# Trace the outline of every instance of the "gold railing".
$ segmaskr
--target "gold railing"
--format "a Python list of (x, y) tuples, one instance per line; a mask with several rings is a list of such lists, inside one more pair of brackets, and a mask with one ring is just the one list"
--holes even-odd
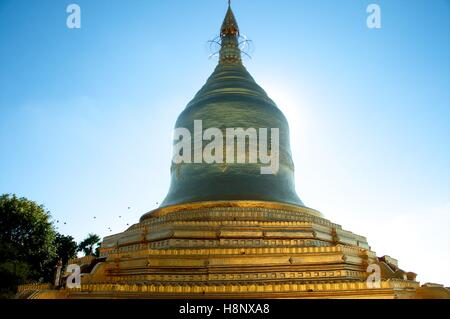
[(35, 283), (32, 283), (30, 284), (19, 285), (18, 288), (18, 292), (21, 292), (31, 290), (50, 290), (54, 288), (55, 287), (51, 284)]

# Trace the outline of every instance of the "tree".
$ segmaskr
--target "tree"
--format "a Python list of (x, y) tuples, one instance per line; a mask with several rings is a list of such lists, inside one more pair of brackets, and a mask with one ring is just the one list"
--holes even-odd
[(101, 239), (98, 235), (90, 233), (87, 237), (86, 239), (85, 239), (81, 242), (80, 243), (78, 247), (78, 251), (82, 251), (85, 255), (86, 256), (94, 256), (98, 253), (98, 249), (94, 248), (97, 246)]
[(48, 269), (53, 269), (53, 263), (57, 254), (55, 244), (56, 233), (50, 221), (50, 214), (44, 207), (24, 198), (17, 198), (16, 195), (4, 195), (0, 196), (0, 288), (2, 292), (14, 290), (17, 285), (33, 281), (50, 281), (54, 273)]
[(49, 212), (45, 210), (44, 206), (38, 204), (25, 198), (19, 198), (15, 195), (4, 194), (0, 196), (0, 298), (14, 296), (18, 285), (33, 282), (45, 282), (52, 283), (54, 279), (55, 267), (60, 259), (65, 267), (70, 259), (75, 257), (79, 248), (87, 255), (98, 254), (98, 247), (95, 249), (100, 240), (99, 236), (91, 234), (78, 246), (73, 237), (57, 233), (50, 220), (51, 216)]
[(54, 264), (57, 264), (58, 260), (61, 259), (63, 266), (67, 265), (69, 259), (75, 258), (78, 249), (78, 245), (77, 244), (72, 236), (67, 236), (57, 233), (55, 239), (54, 243), (56, 248), (57, 260), (55, 260)]

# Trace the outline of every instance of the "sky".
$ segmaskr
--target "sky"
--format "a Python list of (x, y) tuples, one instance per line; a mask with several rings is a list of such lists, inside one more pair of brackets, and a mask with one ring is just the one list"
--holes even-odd
[[(286, 115), (290, 124), (292, 152), (296, 169), (296, 189), (302, 201), (345, 229), (367, 237), (371, 247), (379, 256), (388, 255), (397, 259), (402, 270), (417, 272), (419, 281), (450, 284), (450, 1), (446, 0), (276, 0), (233, 0), (233, 8), (242, 33), (252, 40), (252, 58), (244, 60), (247, 69)], [(217, 36), (227, 8), (226, 0), (161, 1), (151, 0), (0, 0), (0, 193), (13, 193), (46, 205), (59, 231), (80, 241), (89, 233), (96, 233), (103, 237), (123, 231), (161, 203), (169, 188), (173, 130), (177, 117), (213, 71), (218, 60), (209, 57), (207, 41)], [(366, 7), (374, 2), (381, 7), (381, 29), (368, 29)], [(81, 9), (81, 29), (67, 29), (67, 5), (77, 3)]]

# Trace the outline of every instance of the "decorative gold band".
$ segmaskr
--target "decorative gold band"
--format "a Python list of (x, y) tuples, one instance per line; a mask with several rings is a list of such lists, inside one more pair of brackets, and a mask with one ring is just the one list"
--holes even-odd
[(209, 208), (226, 207), (253, 208), (261, 208), (283, 210), (294, 212), (304, 213), (309, 214), (313, 216), (323, 218), (323, 216), (320, 212), (310, 208), (283, 203), (260, 201), (211, 201), (209, 202), (204, 202), (188, 203), (177, 205), (159, 208), (155, 210), (151, 211), (147, 213), (141, 217), (141, 221), (145, 220), (149, 218), (159, 217), (167, 215), (171, 213), (183, 211)]

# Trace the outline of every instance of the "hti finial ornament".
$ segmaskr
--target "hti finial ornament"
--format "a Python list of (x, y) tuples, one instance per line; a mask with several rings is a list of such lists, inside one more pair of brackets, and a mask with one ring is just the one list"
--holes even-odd
[(241, 54), (251, 59), (250, 51), (252, 51), (252, 41), (246, 38), (246, 36), (241, 34), (235, 17), (231, 7), (231, 0), (228, 0), (228, 9), (220, 31), (220, 35), (209, 41), (208, 40), (209, 47), (208, 49), (210, 53), (209, 57), (219, 57), (220, 60), (231, 58), (240, 62), (241, 62)]

